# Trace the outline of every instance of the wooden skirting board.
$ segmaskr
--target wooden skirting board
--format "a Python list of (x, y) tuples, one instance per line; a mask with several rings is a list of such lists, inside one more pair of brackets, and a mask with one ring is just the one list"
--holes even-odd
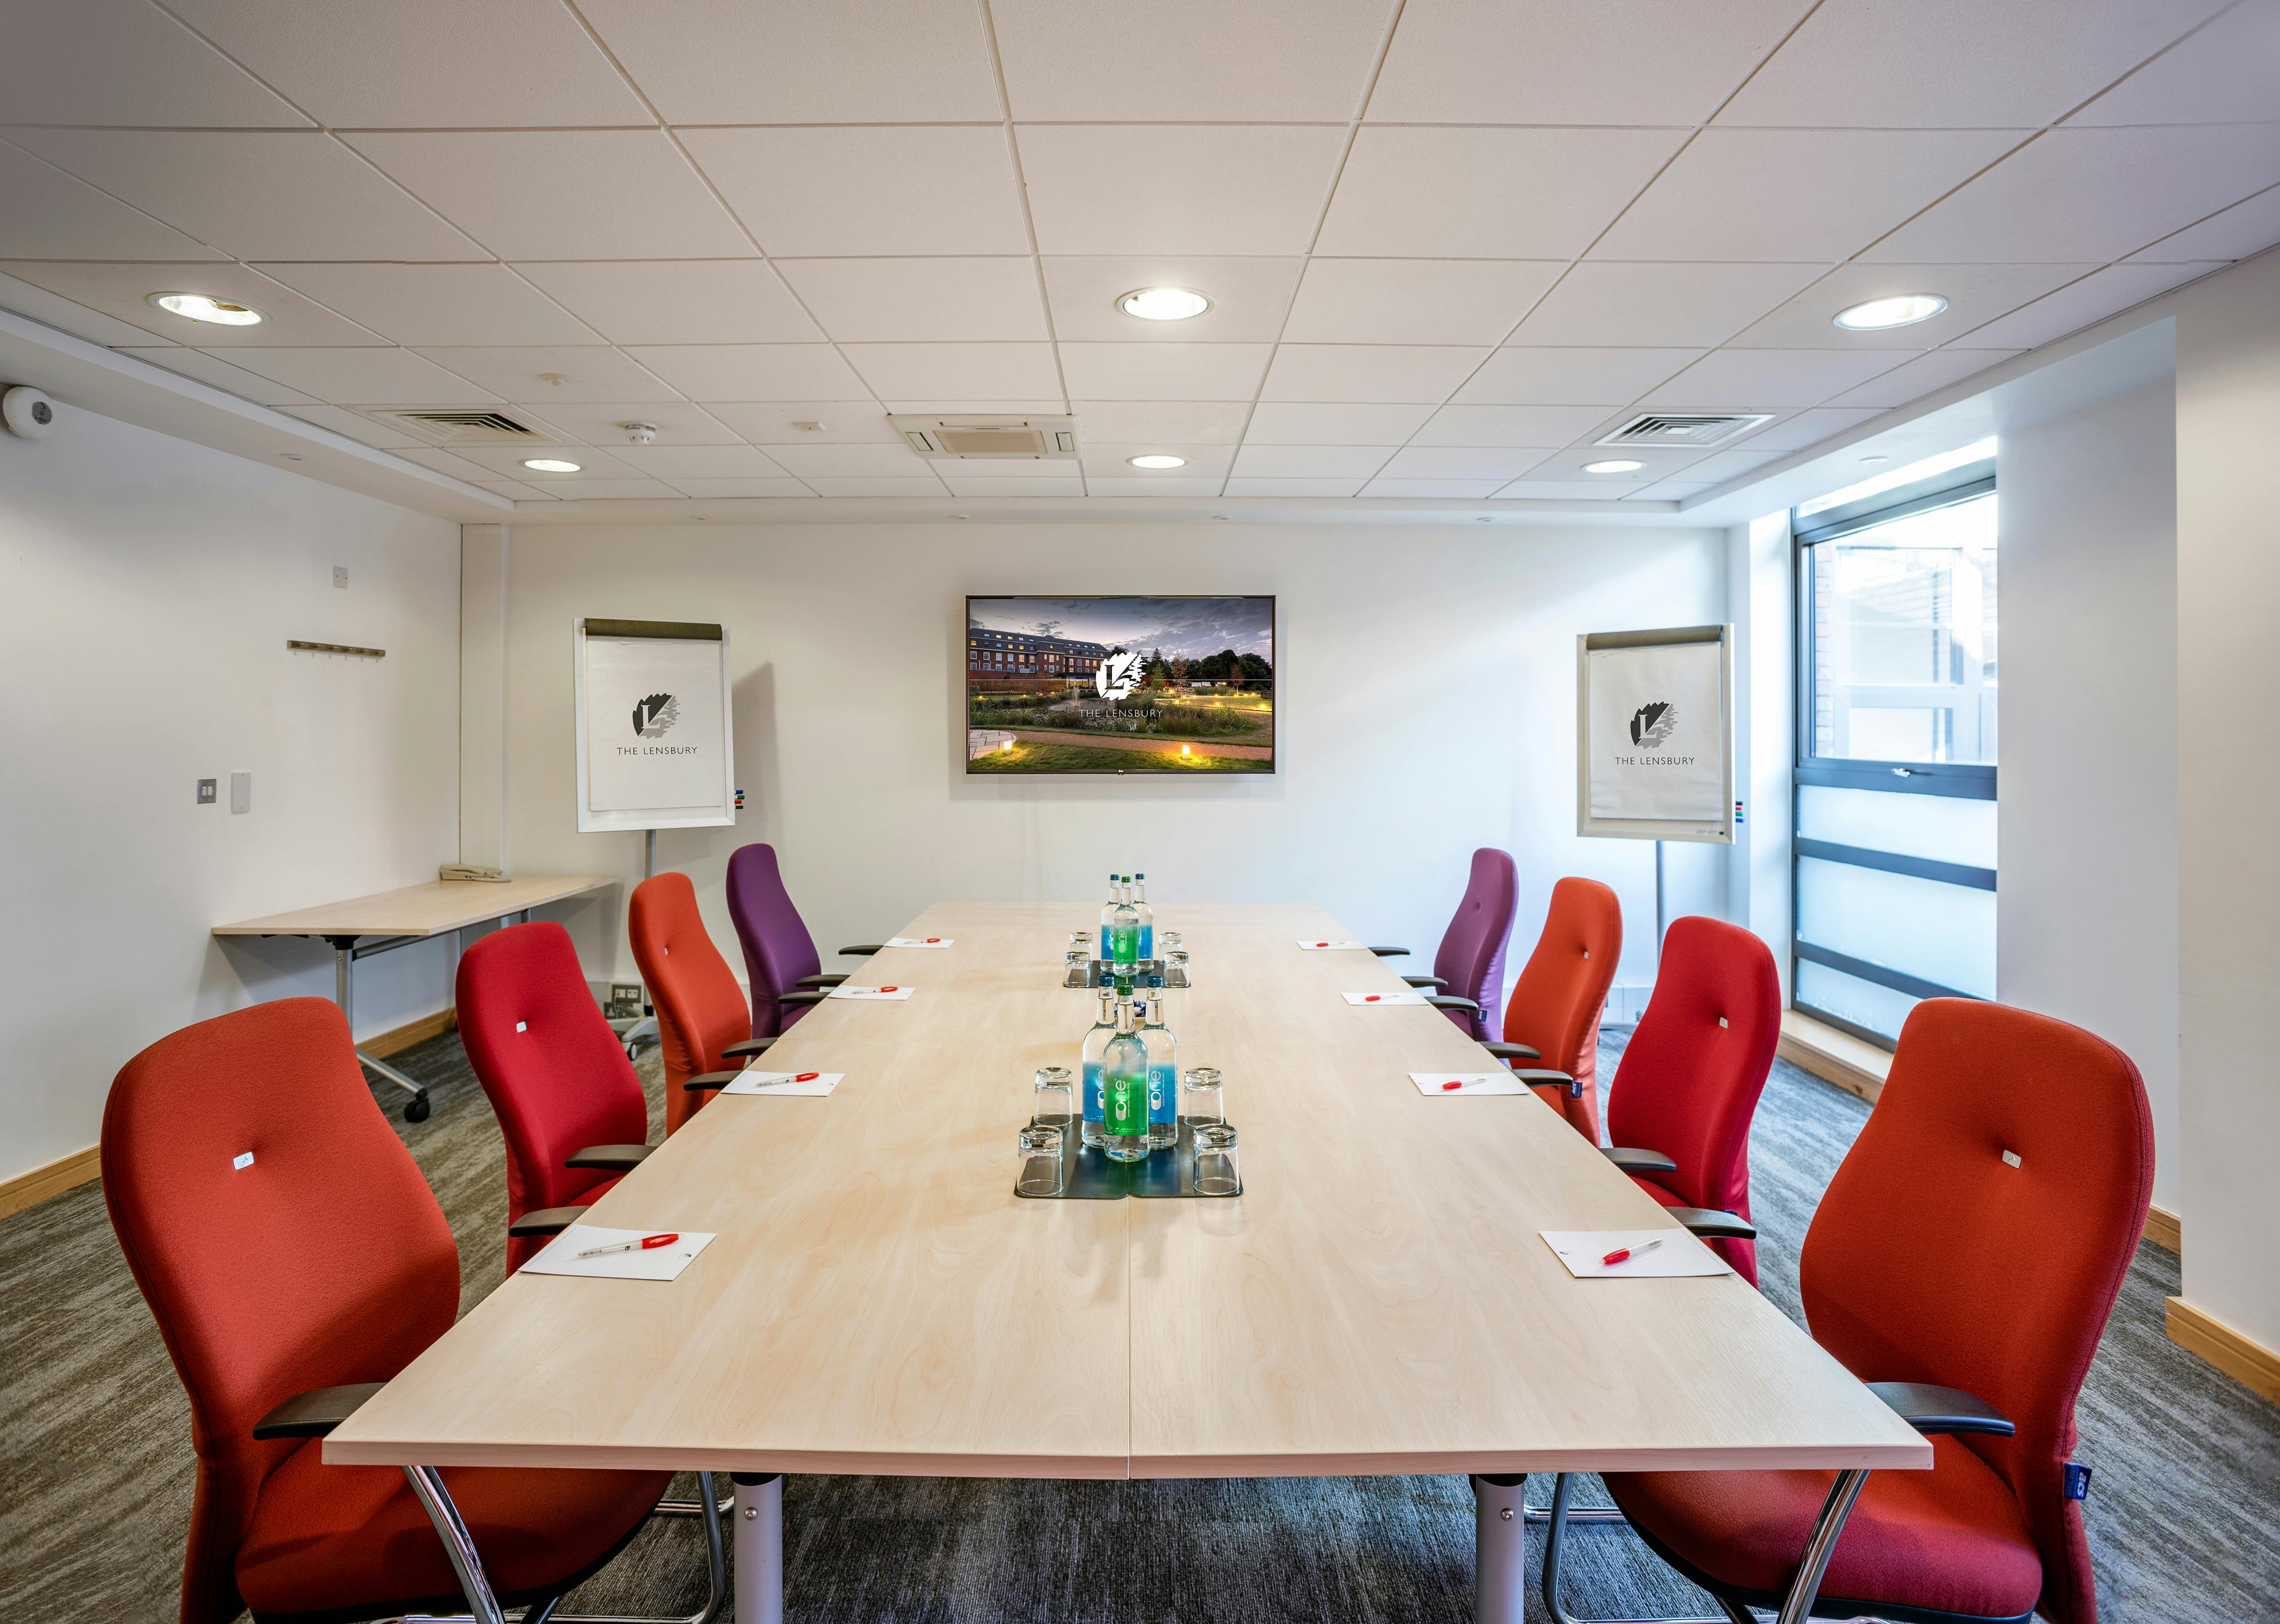
[(2150, 1206), (2143, 1233), (2143, 1239), (2171, 1252), (2181, 1255), (2181, 1222), (2179, 1215), (2158, 1205)]
[[(99, 1148), (92, 1145), (0, 1182), (0, 1218), (27, 1209), (99, 1176)], [(375, 1058), (385, 1058), (456, 1028), (456, 1010), (449, 1005), (442, 1011), (374, 1036), (358, 1045), (363, 1052)]]
[(1873, 1104), (1881, 1093), (1892, 1056), (1871, 1043), (1793, 1010), (1783, 1012), (1777, 1050), (1778, 1057)]
[(2267, 1398), (2280, 1403), (2280, 1355), (2178, 1297), (2167, 1298), (2165, 1327), (2171, 1340)]

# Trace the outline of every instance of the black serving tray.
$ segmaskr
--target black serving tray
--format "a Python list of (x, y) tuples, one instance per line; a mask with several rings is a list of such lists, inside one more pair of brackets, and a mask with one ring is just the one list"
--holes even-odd
[(1198, 1197), (1193, 1189), (1195, 1158), (1193, 1124), (1185, 1118), (1180, 1121), (1178, 1143), (1169, 1150), (1154, 1151), (1142, 1162), (1112, 1161), (1102, 1149), (1082, 1145), (1077, 1123), (1047, 1125), (1064, 1126), (1065, 1189), (1059, 1197), (1024, 1196), (1028, 1199), (1075, 1199), (1172, 1198), (1224, 1199), (1229, 1197)]
[(1165, 972), (1165, 961), (1159, 959), (1137, 961), (1128, 966), (1119, 966), (1096, 959), (1089, 962), (1085, 987), (1090, 989), (1113, 987), (1119, 979), (1130, 980), (1136, 989), (1158, 987)]

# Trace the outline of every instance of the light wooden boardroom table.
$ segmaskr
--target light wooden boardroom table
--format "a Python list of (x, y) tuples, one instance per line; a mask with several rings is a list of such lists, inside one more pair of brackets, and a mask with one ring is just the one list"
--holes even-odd
[(1171, 996), (1181, 1066), (1218, 1066), (1242, 1148), (1244, 1193), (1235, 1199), (1026, 1200), (1014, 1197), (1013, 1131), (1028, 1120), (1035, 1067), (1075, 1062), (1096, 1000), (1059, 983), (1067, 932), (1096, 923), (1084, 904), (937, 903), (901, 934), (952, 938), (950, 949), (882, 951), (860, 980), (915, 988), (907, 1002), (824, 1001), (767, 1054), (767, 1069), (843, 1071), (830, 1097), (718, 1097), (594, 1206), (597, 1225), (718, 1233), (673, 1283), (514, 1275), (325, 1440), (328, 1462), (702, 1469), (737, 1474), (734, 1544), (739, 1624), (781, 1620), (781, 1475), (789, 1472), (1093, 1479), (1476, 1474), (1479, 1618), (1517, 1624), (1523, 1589), (1520, 1474), (1654, 1468), (1930, 1467), (1930, 1446), (1739, 1277), (1575, 1281), (1537, 1231), (1664, 1226), (1665, 1212), (1532, 1095), (1423, 1097), (1406, 1073), (1490, 1069), (1483, 1052), (1430, 1006), (1349, 1006), (1343, 991), (1406, 991), (1395, 971), (1365, 951), (1300, 951), (1297, 941), (1352, 935), (1321, 910), (1301, 906), (1162, 906), (1157, 927), (1183, 932), (1197, 985)]
[[(497, 881), (434, 881), (403, 889), (212, 927), (215, 937), (300, 935), (325, 941), (335, 952), (335, 1000), (353, 1028), (354, 966), (358, 960), (478, 924), (514, 919), (528, 923), (534, 908), (618, 883), (606, 876), (528, 876)], [(408, 1120), (423, 1120), (430, 1110), (424, 1085), (359, 1050), (361, 1064), (412, 1096), (404, 1111)]]

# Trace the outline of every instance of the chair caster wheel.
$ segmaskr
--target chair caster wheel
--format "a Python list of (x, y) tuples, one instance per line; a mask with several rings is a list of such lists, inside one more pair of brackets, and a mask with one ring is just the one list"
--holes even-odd
[(431, 1110), (431, 1103), (425, 1094), (416, 1097), (404, 1106), (404, 1120), (417, 1124), (428, 1119)]

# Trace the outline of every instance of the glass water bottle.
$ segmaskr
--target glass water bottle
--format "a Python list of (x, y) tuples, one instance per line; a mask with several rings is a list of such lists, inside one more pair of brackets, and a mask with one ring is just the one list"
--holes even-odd
[(1128, 997), (1119, 997), (1115, 1005), (1115, 1031), (1105, 1047), (1101, 1064), (1104, 1147), (1110, 1159), (1125, 1162), (1143, 1161), (1150, 1152), (1149, 1092), (1150, 1052), (1136, 1029), (1134, 1006)]
[(1113, 959), (1113, 934), (1116, 912), (1121, 902), (1120, 877), (1113, 873), (1108, 879), (1108, 898), (1100, 910), (1098, 942), (1098, 960), (1105, 963)]
[(1138, 957), (1138, 916), (1130, 901), (1128, 892), (1121, 889), (1112, 913), (1110, 927), (1111, 947), (1109, 958), (1121, 974), (1128, 975)]
[(1116, 1030), (1113, 989), (1104, 988), (1099, 992), (1098, 1018), (1084, 1039), (1082, 1049), (1081, 1076), (1082, 1097), (1081, 1139), (1082, 1145), (1098, 1147), (1104, 1143), (1103, 1118), (1103, 1056)]
[(1171, 1149), (1177, 1143), (1178, 1077), (1174, 1035), (1166, 1023), (1165, 1000), (1160, 989), (1146, 993), (1136, 1005), (1136, 1027), (1148, 1055), (1149, 1085), (1149, 1143), (1152, 1150)]
[(1153, 920), (1152, 911), (1146, 901), (1146, 881), (1144, 874), (1136, 874), (1133, 904), (1137, 927), (1136, 958), (1141, 962), (1152, 961), (1155, 957)]

